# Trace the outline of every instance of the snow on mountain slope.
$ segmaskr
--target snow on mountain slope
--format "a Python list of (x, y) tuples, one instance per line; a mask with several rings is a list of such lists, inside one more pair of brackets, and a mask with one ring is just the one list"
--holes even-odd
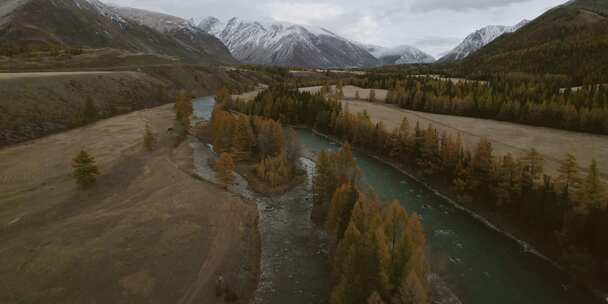
[(215, 57), (220, 58), (225, 62), (235, 62), (229, 51), (221, 41), (214, 36), (193, 25), (190, 21), (175, 16), (139, 9), (126, 7), (110, 6), (112, 11), (127, 19), (134, 21), (141, 25), (149, 27), (174, 38), (182, 44), (182, 46), (194, 52), (211, 55)]
[(346, 67), (359, 67), (374, 66), (378, 64), (378, 60), (362, 47), (355, 43), (339, 36), (326, 29), (321, 28), (309, 27), (283, 22), (273, 22), (245, 21), (237, 18), (233, 18), (225, 22), (213, 17), (198, 19), (192, 19), (191, 22), (195, 24), (201, 29), (219, 38), (228, 48), (234, 57), (243, 62), (257, 64), (287, 66), (295, 66), (321, 68)]
[(506, 33), (513, 33), (529, 23), (529, 20), (524, 20), (513, 26), (490, 25), (476, 31), (468, 36), (455, 48), (437, 61), (443, 62), (463, 59), (496, 39)]
[(123, 17), (134, 21), (142, 25), (144, 25), (154, 29), (160, 32), (165, 32), (177, 29), (192, 27), (187, 20), (177, 17), (165, 14), (149, 11), (134, 8), (115, 6), (109, 6), (110, 9), (117, 14)]
[[(127, 21), (122, 18), (122, 17), (111, 10), (109, 6), (107, 6), (103, 3), (98, 0), (84, 0), (87, 2), (92, 5), (95, 10), (101, 15), (105, 16), (109, 18), (113, 21), (119, 23), (123, 25), (127, 25)], [(80, 8), (82, 8), (79, 2), (73, 2)]]
[(404, 45), (390, 48), (369, 44), (359, 44), (363, 47), (375, 57), (380, 60), (380, 65), (404, 64), (408, 64), (431, 63), (435, 61), (435, 58), (415, 47)]

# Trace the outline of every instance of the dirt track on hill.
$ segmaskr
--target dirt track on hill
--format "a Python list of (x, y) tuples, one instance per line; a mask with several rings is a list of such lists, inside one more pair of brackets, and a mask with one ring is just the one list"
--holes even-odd
[[(166, 132), (173, 122), (172, 104), (103, 120), (85, 127), (0, 149), (0, 303), (175, 303), (182, 299), (184, 303), (224, 303), (214, 293), (215, 280), (221, 273), (241, 297), (240, 303), (246, 303), (254, 292), (257, 255), (255, 220), (258, 214), (255, 205), (208, 183), (192, 178), (192, 152), (187, 142), (173, 149), (173, 137)], [(97, 185), (89, 190), (78, 190), (71, 175), (71, 159), (83, 147), (96, 158), (101, 172)], [(159, 137), (159, 148), (151, 153), (142, 148), (142, 137), (147, 123)]]
[[(0, 80), (13, 79), (28, 78), (47, 77), (64, 76), (87, 75), (102, 75), (112, 73), (122, 73), (120, 72), (108, 72), (104, 71), (86, 72), (36, 72), (14, 73), (0, 73)], [(127, 72), (122, 72), (125, 73)]]

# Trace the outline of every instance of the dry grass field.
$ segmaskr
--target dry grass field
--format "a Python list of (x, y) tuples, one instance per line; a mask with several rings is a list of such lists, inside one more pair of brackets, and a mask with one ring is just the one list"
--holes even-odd
[[(371, 90), (349, 85), (345, 85), (343, 88), (344, 96), (345, 99), (355, 99), (358, 91), (359, 94), (359, 99), (364, 100), (368, 100)], [(387, 90), (375, 89), (375, 95), (377, 101), (385, 101), (388, 92)], [(311, 93), (316, 93), (321, 89), (320, 85), (315, 87), (300, 88), (301, 91), (305, 91)], [(335, 86), (331, 86), (332, 90), (335, 89)]]
[(405, 116), (413, 126), (418, 120), (423, 128), (431, 124), (441, 132), (446, 132), (454, 134), (461, 134), (467, 146), (474, 147), (483, 136), (490, 140), (497, 155), (503, 155), (510, 153), (520, 156), (533, 147), (544, 156), (546, 171), (551, 174), (555, 174), (559, 165), (559, 160), (563, 159), (566, 153), (574, 154), (583, 168), (588, 167), (592, 159), (597, 160), (604, 179), (608, 179), (608, 136), (582, 133), (489, 120), (456, 116), (425, 113), (402, 109), (395, 106), (378, 103), (372, 103), (364, 101), (342, 100), (343, 105), (348, 105), (350, 112), (367, 111), (374, 122), (382, 121), (390, 129), (397, 128)]
[[(0, 149), (0, 303), (224, 303), (214, 293), (215, 280), (221, 273), (236, 289), (243, 298), (238, 302), (245, 303), (255, 289), (255, 273), (257, 269), (256, 206), (217, 187), (192, 177), (192, 152), (187, 142), (173, 149), (173, 136), (167, 133), (174, 116), (171, 104), (103, 120), (88, 126)], [(96, 186), (88, 190), (78, 190), (71, 174), (71, 158), (83, 147), (96, 158), (101, 172)], [(142, 148), (142, 137), (147, 123), (159, 137), (159, 147), (152, 153)]]
[[(561, 159), (568, 153), (575, 155), (582, 169), (586, 169), (594, 158), (597, 161), (604, 179), (608, 180), (608, 136), (575, 132), (483, 119), (420, 112), (402, 109), (392, 105), (383, 104), (387, 94), (386, 90), (375, 90), (378, 103), (371, 103), (364, 100), (369, 98), (369, 89), (364, 89), (353, 86), (344, 86), (344, 99), (342, 103), (348, 106), (351, 112), (367, 111), (374, 122), (382, 121), (389, 129), (398, 127), (405, 116), (413, 127), (418, 120), (423, 128), (431, 124), (439, 130), (454, 134), (461, 134), (467, 146), (474, 147), (482, 137), (488, 138), (492, 143), (497, 155), (504, 155), (508, 153), (519, 156), (533, 147), (544, 156), (546, 171), (551, 174), (556, 174)], [(301, 88), (302, 91), (316, 92), (322, 87)], [(354, 100), (357, 91), (361, 100)]]

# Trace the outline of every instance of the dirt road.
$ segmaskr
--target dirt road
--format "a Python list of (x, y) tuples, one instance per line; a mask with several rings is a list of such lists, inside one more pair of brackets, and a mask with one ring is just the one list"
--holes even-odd
[(0, 73), (0, 80), (13, 79), (27, 78), (48, 77), (63, 76), (86, 75), (100, 75), (112, 73), (130, 73), (128, 72), (111, 72), (103, 71), (85, 72), (81, 71), (79, 72), (36, 72), (14, 73)]
[[(85, 127), (0, 149), (0, 303), (175, 303), (182, 299), (184, 303), (224, 303), (214, 293), (215, 280), (221, 273), (241, 297), (240, 303), (246, 303), (255, 289), (255, 275), (243, 275), (243, 268), (253, 271), (251, 263), (258, 258), (250, 254), (257, 253), (255, 221), (257, 214), (255, 206), (215, 186), (192, 178), (191, 148), (185, 143), (173, 149), (173, 138), (167, 131), (173, 121), (172, 104), (159, 107), (107, 119)], [(71, 175), (71, 159), (83, 147), (96, 158), (101, 172), (96, 186), (89, 190), (78, 190)], [(151, 153), (142, 148), (142, 137), (147, 123), (159, 137), (159, 148)]]

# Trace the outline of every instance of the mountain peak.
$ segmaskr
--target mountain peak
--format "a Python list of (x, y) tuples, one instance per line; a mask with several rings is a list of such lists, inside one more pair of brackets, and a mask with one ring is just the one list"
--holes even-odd
[(487, 45), (499, 37), (506, 33), (511, 33), (517, 31), (529, 23), (529, 20), (524, 19), (515, 25), (511, 26), (499, 25), (489, 25), (477, 30), (469, 35), (456, 47), (441, 58), (438, 61), (442, 62), (463, 59), (481, 48)]

